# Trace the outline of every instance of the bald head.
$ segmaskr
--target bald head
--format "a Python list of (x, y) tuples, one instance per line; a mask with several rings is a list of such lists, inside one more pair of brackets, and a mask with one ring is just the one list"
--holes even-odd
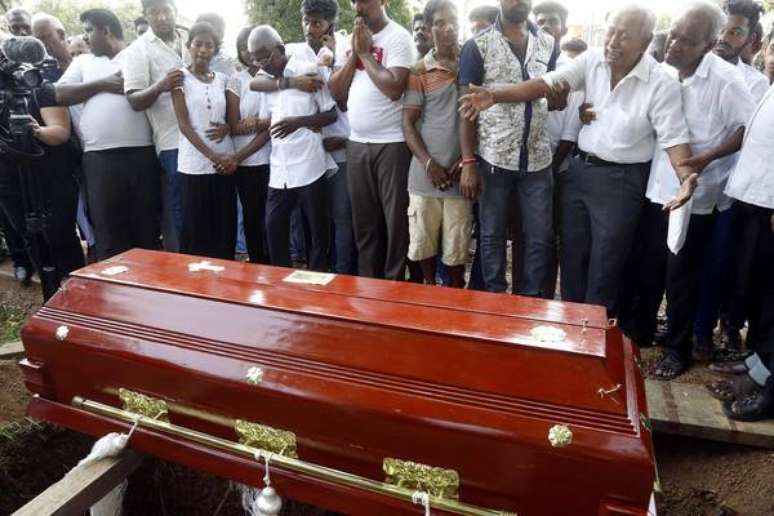
[(271, 51), (280, 46), (284, 46), (282, 39), (278, 32), (272, 27), (268, 25), (261, 25), (254, 28), (251, 32), (248, 38), (248, 50), (252, 53), (263, 51)]
[(65, 28), (61, 21), (55, 16), (45, 13), (36, 13), (32, 19), (32, 28), (34, 33), (51, 30), (61, 34), (62, 39), (65, 40)]
[(44, 44), (49, 54), (53, 56), (57, 61), (62, 69), (66, 69), (72, 59), (67, 47), (65, 30), (61, 21), (56, 17), (46, 13), (38, 13), (33, 16), (32, 21), (32, 34)]

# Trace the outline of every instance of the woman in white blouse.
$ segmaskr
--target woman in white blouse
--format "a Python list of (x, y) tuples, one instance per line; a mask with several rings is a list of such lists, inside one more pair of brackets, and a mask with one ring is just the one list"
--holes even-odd
[(246, 244), (250, 263), (269, 263), (265, 242), (265, 206), (270, 172), (269, 161), (271, 150), (270, 139), (268, 131), (269, 120), (262, 121), (257, 119), (266, 95), (250, 89), (250, 83), (258, 71), (246, 43), (253, 27), (245, 27), (240, 31), (236, 42), (238, 59), (244, 68), (234, 73), (229, 80), (226, 94), (227, 104), (227, 116), (235, 149), (244, 157), (235, 174), (236, 186), (242, 206)]
[(180, 128), (178, 170), (178, 183), (180, 188), (183, 217), (182, 230), (180, 236), (180, 252), (217, 258), (234, 259), (236, 227), (236, 203), (234, 174), (239, 162), (230, 135), (230, 128), (226, 122), (226, 89), (228, 78), (224, 75), (210, 70), (210, 61), (220, 48), (221, 40), (211, 24), (204, 22), (193, 25), (189, 32), (188, 48), (193, 62), (183, 70), (184, 78), (183, 85), (172, 92), (173, 104)]

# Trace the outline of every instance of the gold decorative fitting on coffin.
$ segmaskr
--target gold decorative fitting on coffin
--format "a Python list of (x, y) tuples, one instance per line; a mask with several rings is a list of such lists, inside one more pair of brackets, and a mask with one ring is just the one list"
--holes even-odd
[(152, 419), (169, 422), (169, 417), (167, 403), (163, 400), (150, 397), (146, 395), (123, 388), (118, 389), (118, 396), (122, 403), (124, 410), (136, 414)]
[[(126, 429), (136, 422), (139, 426), (153, 434), (162, 434), (174, 436), (188, 443), (193, 443), (254, 460), (260, 449), (217, 437), (168, 422), (145, 418), (137, 421), (136, 414), (94, 401), (75, 396), (72, 400), (72, 405), (82, 410), (108, 418), (127, 423)], [(413, 504), (417, 490), (378, 481), (283, 455), (274, 455), (271, 459), (272, 466), (283, 473), (293, 472), (342, 486), (403, 501), (407, 504)], [(454, 499), (430, 496), (429, 504), (432, 509), (437, 509), (445, 514), (457, 514), (467, 516), (516, 516), (515, 512), (480, 507)], [(196, 410), (169, 402), (172, 412), (195, 414)]]
[(549, 429), (548, 439), (552, 447), (557, 448), (563, 448), (570, 445), (573, 439), (573, 433), (567, 425), (555, 425)]
[(296, 435), (292, 432), (273, 428), (268, 426), (237, 419), (235, 421), (234, 428), (239, 438), (239, 443), (248, 446), (264, 450), (291, 458), (298, 458)]
[(455, 500), (459, 498), (459, 476), (456, 471), (393, 458), (385, 458), (383, 462), (383, 470), (386, 475), (385, 483), (417, 491), (424, 491), (435, 497)]

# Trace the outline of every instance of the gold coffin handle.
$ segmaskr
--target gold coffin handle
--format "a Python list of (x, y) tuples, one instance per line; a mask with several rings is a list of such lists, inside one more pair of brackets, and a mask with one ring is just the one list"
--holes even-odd
[[(224, 439), (174, 424), (159, 417), (155, 418), (133, 411), (121, 409), (77, 396), (72, 399), (72, 406), (88, 412), (130, 423), (135, 423), (141, 427), (182, 438), (195, 443), (222, 450), (254, 460), (258, 454), (272, 451)], [(374, 480), (331, 468), (314, 464), (285, 455), (273, 454), (271, 460), (277, 468), (300, 473), (338, 485), (356, 488), (413, 503), (417, 489), (398, 485)], [(454, 499), (437, 496), (428, 491), (430, 507), (451, 513), (472, 516), (516, 516), (515, 512), (495, 510), (464, 503)], [(423, 466), (420, 468), (441, 469), (412, 463), (408, 470), (416, 469), (415, 466)], [(404, 467), (407, 461), (390, 462), (393, 466), (400, 462)], [(385, 463), (385, 470), (398, 471), (386, 467), (389, 458)]]

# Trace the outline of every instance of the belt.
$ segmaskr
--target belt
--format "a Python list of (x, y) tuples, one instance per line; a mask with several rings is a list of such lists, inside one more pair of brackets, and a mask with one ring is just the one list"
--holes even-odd
[(594, 155), (578, 149), (577, 157), (586, 164), (602, 166), (620, 166), (623, 164), (607, 161), (602, 159)]
[(650, 166), (650, 161), (631, 163), (620, 163), (607, 161), (579, 149), (576, 155), (581, 161), (587, 164), (599, 166), (620, 167), (643, 166)]

